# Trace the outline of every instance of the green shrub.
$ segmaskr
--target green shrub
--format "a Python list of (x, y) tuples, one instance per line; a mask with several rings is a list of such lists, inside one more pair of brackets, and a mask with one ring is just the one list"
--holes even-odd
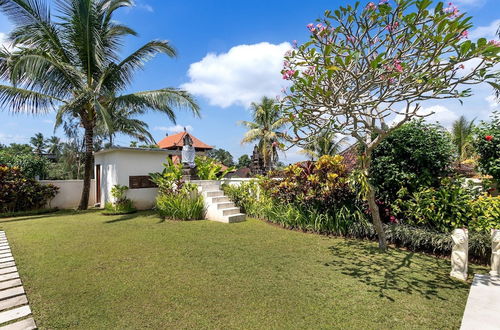
[(234, 169), (233, 167), (228, 168), (222, 172), (222, 165), (218, 163), (213, 159), (208, 157), (203, 156), (195, 157), (195, 162), (198, 176), (200, 180), (218, 180), (224, 177), (228, 173)]
[(487, 232), (491, 229), (500, 229), (500, 196), (493, 197), (487, 195), (483, 195), (478, 198), (472, 201), (471, 202), (472, 214), (472, 218), (469, 223), (468, 227), (474, 230), (479, 231)]
[(269, 197), (263, 189), (261, 189), (259, 181), (257, 179), (247, 182), (243, 182), (238, 185), (233, 185), (223, 184), (221, 187), (225, 195), (239, 207), (242, 211), (248, 215), (260, 218), (262, 218), (265, 212), (265, 206), (268, 205), (271, 201)]
[(500, 113), (496, 111), (493, 113), (491, 122), (482, 122), (476, 131), (474, 142), (474, 146), (479, 156), (478, 162), (480, 171), (487, 175), (491, 175), (496, 182), (500, 184)]
[(48, 184), (42, 184), (31, 178), (25, 176), (23, 172), (17, 167), (11, 167), (0, 165), (0, 212), (11, 212), (26, 211), (44, 208), (48, 203), (52, 199), (55, 197), (60, 187)]
[(410, 195), (407, 190), (403, 189), (399, 192), (399, 198), (392, 204), (392, 210), (396, 213), (399, 220), (406, 224), (424, 227), (446, 233), (451, 231), (456, 228), (466, 227), (473, 231), (483, 231), (487, 232), (493, 228), (500, 228), (500, 197), (491, 197), (486, 195), (478, 196), (478, 192), (471, 187), (464, 186), (464, 180), (443, 179), (441, 186), (438, 188), (422, 188)]
[(198, 192), (195, 186), (185, 184), (181, 189), (168, 193), (159, 194), (156, 199), (156, 210), (161, 217), (176, 220), (200, 220), (205, 218), (205, 209), (203, 197)]
[(105, 205), (105, 209), (103, 213), (108, 215), (115, 214), (124, 214), (136, 212), (136, 210), (131, 200), (125, 196), (126, 192), (129, 188), (127, 186), (119, 185), (114, 185), (111, 190), (111, 194), (114, 200), (114, 203), (108, 202)]
[(47, 174), (49, 164), (48, 160), (38, 155), (31, 152), (19, 153), (17, 152), (15, 153), (8, 150), (0, 150), (0, 165), (5, 165), (9, 167), (18, 167), (22, 171), (23, 175), (27, 178), (35, 179), (37, 177), (44, 178)]
[(453, 158), (453, 146), (449, 134), (440, 126), (419, 121), (412, 121), (402, 126), (396, 130), (375, 148), (373, 155), (373, 160), (370, 170), (370, 177), (372, 182), (377, 189), (377, 196), (388, 204), (397, 199), (397, 193), (402, 188), (406, 188), (411, 194), (423, 187), (439, 187), (440, 180), (448, 174)]
[(392, 208), (400, 221), (406, 224), (424, 227), (442, 232), (449, 232), (456, 228), (466, 227), (472, 215), (472, 209), (471, 202), (474, 198), (474, 192), (470, 189), (464, 187), (462, 180), (443, 179), (440, 188), (420, 188), (417, 192), (410, 193), (406, 188), (402, 188), (398, 194), (399, 198), (392, 204)]

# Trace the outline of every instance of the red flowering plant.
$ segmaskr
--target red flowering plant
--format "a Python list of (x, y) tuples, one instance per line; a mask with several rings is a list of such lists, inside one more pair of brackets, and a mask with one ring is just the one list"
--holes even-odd
[(474, 146), (479, 156), (478, 163), (479, 170), (486, 175), (490, 175), (497, 184), (500, 182), (500, 112), (494, 111), (491, 117), (491, 121), (486, 122), (484, 121), (480, 124), (476, 131), (476, 135), (474, 141)]

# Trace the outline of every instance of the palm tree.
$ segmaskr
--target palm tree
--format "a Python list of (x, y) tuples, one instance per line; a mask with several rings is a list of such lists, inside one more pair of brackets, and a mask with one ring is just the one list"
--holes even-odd
[(30, 142), (33, 146), (35, 150), (36, 153), (40, 155), (40, 154), (44, 153), (45, 149), (47, 146), (45, 140), (45, 139), (42, 133), (36, 133), (34, 137), (31, 137)]
[(327, 130), (324, 130), (311, 141), (307, 144), (301, 152), (309, 156), (313, 160), (325, 155), (329, 155), (332, 156), (338, 154), (344, 146), (346, 146), (348, 138), (343, 136), (341, 139), (337, 139), (337, 134)]
[(455, 147), (455, 151), (458, 158), (458, 162), (459, 166), (464, 161), (471, 158), (473, 154), (472, 140), (473, 136), (474, 124), (474, 118), (472, 121), (468, 121), (464, 116), (460, 116), (459, 119), (455, 120), (452, 125), (452, 141)]
[(271, 169), (278, 160), (278, 150), (283, 149), (283, 143), (286, 137), (286, 133), (283, 131), (286, 125), (286, 121), (282, 116), (282, 112), (276, 105), (273, 99), (264, 96), (259, 103), (252, 103), (251, 106), (253, 121), (243, 121), (239, 123), (248, 128), (241, 142), (244, 143), (249, 143), (258, 142), (258, 148), (263, 157), (265, 169)]
[(137, 113), (132, 109), (117, 109), (111, 108), (113, 121), (107, 125), (101, 121), (98, 125), (102, 136), (107, 138), (110, 146), (113, 146), (113, 139), (117, 133), (121, 133), (138, 140), (142, 142), (153, 144), (156, 143), (153, 137), (149, 132), (149, 127), (147, 123), (136, 118), (131, 118)]
[(113, 121), (109, 107), (112, 101), (115, 108), (128, 108), (144, 112), (150, 109), (164, 113), (171, 119), (175, 119), (174, 108), (190, 109), (197, 115), (199, 111), (198, 106), (189, 94), (181, 89), (166, 88), (129, 94), (121, 94), (131, 82), (134, 73), (156, 54), (162, 53), (172, 57), (176, 56), (176, 50), (166, 41), (152, 41), (148, 42), (120, 61), (119, 51), (125, 37), (138, 35), (134, 30), (113, 20), (113, 15), (117, 9), (133, 5), (133, 0), (58, 0), (56, 16), (52, 14), (44, 0), (0, 0), (0, 9), (12, 22), (15, 28), (8, 36), (13, 45), (13, 51), (5, 49), (0, 50), (0, 79), (11, 81), (11, 85), (0, 85), (0, 106), (10, 106), (11, 111), (38, 114), (57, 109), (57, 118), (71, 117), (77, 119), (84, 132), (85, 157), (84, 164), (84, 184), (79, 209), (86, 209), (88, 204), (93, 157), (94, 130), (99, 119), (108, 125)]
[(57, 158), (60, 155), (62, 147), (61, 143), (60, 138), (56, 136), (53, 136), (46, 140), (47, 146), (47, 151), (48, 153), (56, 155)]

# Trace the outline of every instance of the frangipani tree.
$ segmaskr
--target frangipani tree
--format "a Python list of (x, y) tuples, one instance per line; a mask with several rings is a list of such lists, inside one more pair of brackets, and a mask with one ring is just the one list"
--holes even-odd
[[(428, 100), (461, 98), (471, 95), (469, 86), (487, 81), (498, 88), (498, 72), (493, 72), (493, 67), (499, 61), (500, 42), (480, 39), (476, 42), (467, 39), (471, 18), (461, 14), (455, 6), (444, 7), (442, 2), (433, 4), (431, 0), (381, 0), (378, 4), (371, 2), (362, 5), (358, 2), (353, 6), (342, 7), (332, 12), (327, 10), (324, 17), (315, 25), (309, 23), (310, 40), (304, 44), (296, 47), (285, 56), (283, 78), (291, 81), (292, 85), (285, 94), (281, 106), (292, 126), (291, 142), (300, 146), (304, 145), (320, 132), (327, 130), (349, 136), (360, 144), (364, 151), (360, 164), (365, 177), (368, 178), (373, 149), (392, 131), (411, 119), (424, 116), (421, 112), (422, 102)], [(366, 195), (381, 249), (386, 249), (386, 241), (375, 197), (375, 188), (366, 180)]]

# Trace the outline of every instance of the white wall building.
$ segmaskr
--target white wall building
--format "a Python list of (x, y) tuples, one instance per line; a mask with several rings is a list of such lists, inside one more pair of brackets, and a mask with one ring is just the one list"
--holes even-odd
[(150, 209), (154, 204), (158, 189), (152, 185), (149, 179), (149, 173), (157, 172), (161, 172), (167, 157), (180, 154), (180, 152), (171, 150), (121, 147), (112, 147), (95, 153), (95, 201), (102, 209), (106, 202), (113, 202), (111, 195), (111, 188), (117, 184), (129, 187), (126, 196), (133, 201), (135, 207), (139, 209)]

